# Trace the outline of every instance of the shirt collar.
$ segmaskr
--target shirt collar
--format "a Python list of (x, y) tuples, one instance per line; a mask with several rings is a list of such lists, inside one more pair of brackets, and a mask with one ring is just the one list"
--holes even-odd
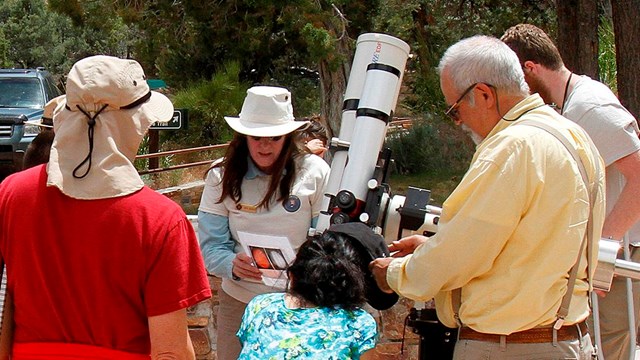
[[(250, 180), (255, 178), (259, 176), (269, 176), (269, 175), (265, 173), (258, 168), (253, 161), (250, 156), (247, 156), (247, 160), (248, 164), (247, 172), (244, 177), (245, 179)], [(286, 167), (283, 171), (283, 176), (287, 174), (287, 170)]]
[(519, 119), (524, 113), (532, 110), (535, 108), (543, 106), (545, 104), (543, 100), (538, 93), (536, 93), (528, 96), (519, 102), (508, 111), (494, 127), (490, 133), (485, 137), (488, 138), (494, 135), (518, 121), (513, 121), (513, 119)]
[(252, 160), (249, 155), (247, 158), (248, 166), (247, 171), (245, 175), (245, 179), (250, 180), (255, 178), (259, 176), (266, 176), (266, 174), (259, 169)]

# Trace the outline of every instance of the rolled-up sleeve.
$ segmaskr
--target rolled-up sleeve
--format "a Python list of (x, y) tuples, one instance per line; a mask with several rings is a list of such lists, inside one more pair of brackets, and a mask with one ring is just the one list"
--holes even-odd
[(200, 242), (200, 246), (207, 270), (212, 274), (219, 277), (232, 278), (232, 261), (235, 256), (234, 249), (235, 242), (231, 238), (230, 234), (228, 217), (209, 213), (202, 211), (198, 211), (198, 233)]

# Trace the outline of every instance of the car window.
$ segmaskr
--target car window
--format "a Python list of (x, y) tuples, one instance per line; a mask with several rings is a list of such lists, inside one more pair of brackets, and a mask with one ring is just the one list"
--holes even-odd
[(0, 78), (0, 107), (15, 107), (38, 108), (44, 107), (45, 99), (43, 91), (39, 81), (37, 78)]
[(62, 94), (60, 90), (56, 87), (52, 79), (48, 77), (45, 80), (46, 88), (47, 86), (48, 97), (47, 101), (52, 99)]

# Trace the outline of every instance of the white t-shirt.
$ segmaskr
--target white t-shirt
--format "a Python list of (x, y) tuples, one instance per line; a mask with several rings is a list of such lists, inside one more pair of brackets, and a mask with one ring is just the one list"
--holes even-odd
[[(626, 182), (624, 177), (612, 164), (622, 158), (640, 150), (639, 128), (635, 118), (620, 103), (618, 99), (607, 86), (586, 76), (581, 76), (566, 100), (563, 108), (562, 115), (575, 122), (584, 128), (595, 144), (606, 164), (606, 192), (607, 214), (611, 211), (619, 196)], [(630, 242), (640, 245), (640, 222), (634, 225), (628, 233)]]

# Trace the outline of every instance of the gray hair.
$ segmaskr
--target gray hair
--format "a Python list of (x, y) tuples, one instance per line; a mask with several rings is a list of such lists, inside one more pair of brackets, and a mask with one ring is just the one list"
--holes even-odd
[(474, 83), (484, 83), (489, 84), (510, 95), (528, 96), (529, 88), (524, 79), (524, 74), (517, 56), (509, 47), (497, 38), (481, 35), (477, 35), (459, 41), (447, 49), (438, 66), (438, 70), (441, 77), (444, 70), (447, 69), (453, 85), (457, 90), (461, 92)]

